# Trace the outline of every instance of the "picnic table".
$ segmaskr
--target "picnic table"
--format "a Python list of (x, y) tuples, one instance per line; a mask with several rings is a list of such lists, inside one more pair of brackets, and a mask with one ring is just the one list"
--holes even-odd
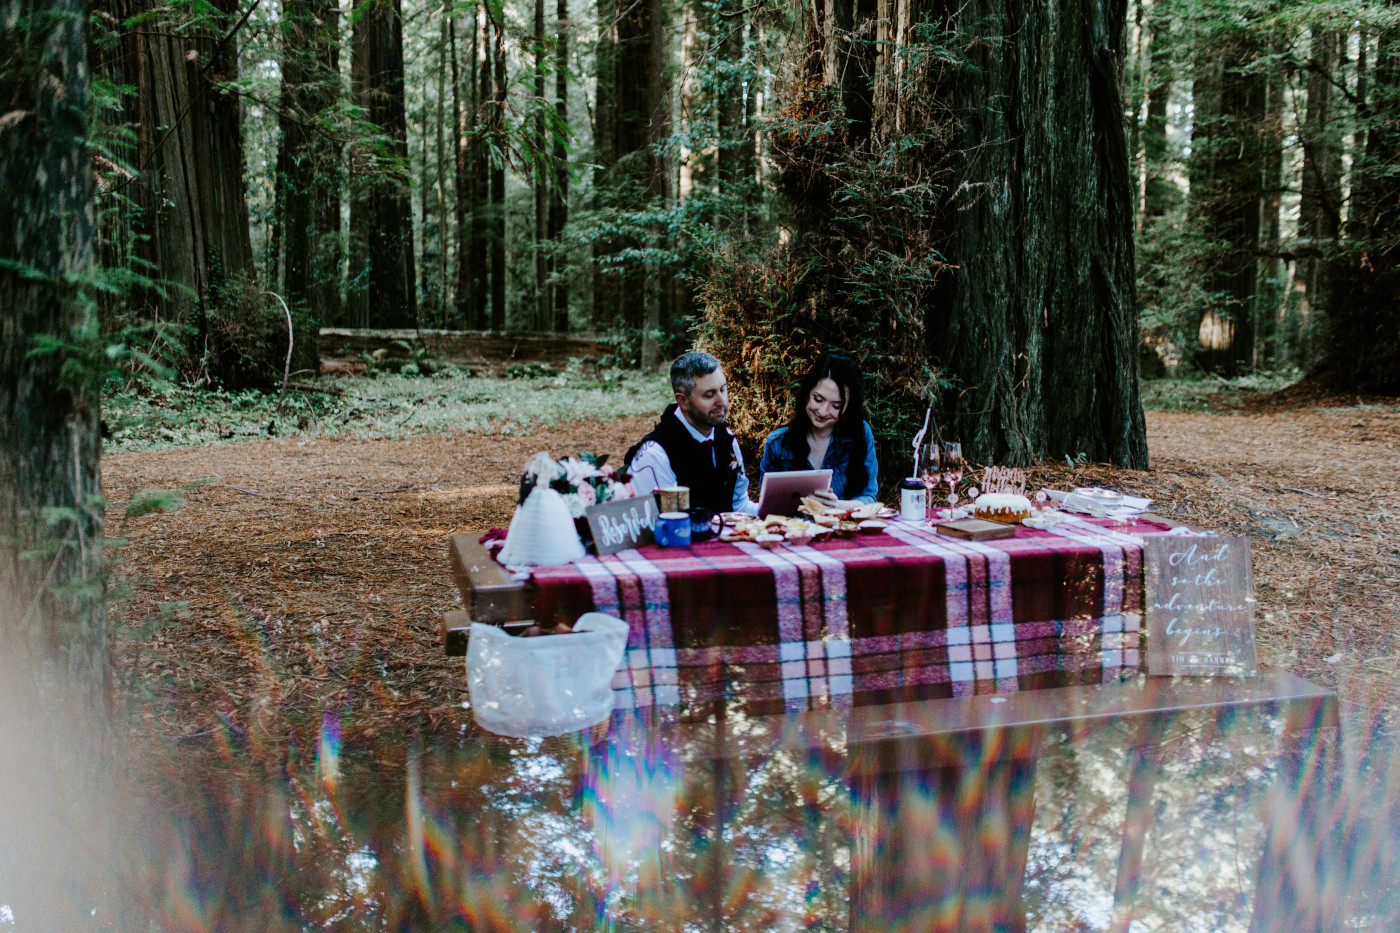
[(613, 683), (619, 709), (660, 706), (694, 710), (718, 701), (759, 714), (1022, 691), (1120, 680), (1141, 670), (1142, 535), (1167, 532), (1176, 524), (1151, 514), (1129, 520), (1072, 518), (1043, 532), (1019, 525), (1013, 538), (981, 543), (944, 537), (925, 525), (895, 520), (885, 533), (766, 550), (752, 543), (705, 542), (686, 548), (644, 547), (531, 571), (527, 580), (515, 579), (492, 559), (474, 534), (453, 535), (449, 549), (465, 609), (444, 620), (443, 637), (448, 654), (462, 654), (469, 620), (549, 626), (595, 610), (627, 620), (629, 636), (625, 660)]
[[(1110, 928), (1127, 931), (1132, 923), (1165, 737), (1179, 720), (1202, 714), (1229, 725), (1257, 711), (1264, 734), (1284, 737), (1277, 796), (1258, 868), (1252, 930), (1320, 929), (1337, 906), (1319, 881), (1334, 853), (1318, 814), (1326, 814), (1336, 772), (1336, 695), (1283, 672), (1202, 680), (1142, 677), (1143, 536), (1168, 532), (1178, 524), (1148, 513), (1126, 522), (1075, 517), (1044, 532), (1018, 526), (1014, 538), (976, 543), (944, 537), (921, 525), (896, 521), (885, 534), (767, 550), (745, 543), (708, 542), (680, 549), (645, 547), (532, 572), (521, 580), (494, 561), (476, 534), (453, 535), (449, 551), (465, 609), (445, 616), (441, 634), (448, 654), (463, 655), (470, 621), (547, 626), (596, 609), (626, 619), (630, 629), (625, 661), (613, 683), (617, 707), (595, 770), (610, 774), (638, 748), (706, 747), (701, 767), (729, 796), (741, 793), (745, 758), (764, 759), (786, 746), (797, 761), (830, 762), (868, 818), (855, 831), (865, 855), (850, 872), (851, 929), (930, 929), (969, 930), (1018, 929), (1033, 806), (1032, 776), (1048, 735), (1082, 737), (1101, 729), (1128, 727), (1132, 760)], [(699, 713), (675, 727), (649, 715), (653, 708)], [(743, 710), (743, 741), (727, 738), (726, 721)], [(653, 796), (639, 787), (616, 807), (641, 806)], [(913, 823), (900, 816), (911, 801), (924, 809)], [(935, 845), (945, 878), (927, 868)], [(910, 830), (925, 824), (940, 829), (936, 839)], [(983, 904), (974, 892), (1000, 892)]]

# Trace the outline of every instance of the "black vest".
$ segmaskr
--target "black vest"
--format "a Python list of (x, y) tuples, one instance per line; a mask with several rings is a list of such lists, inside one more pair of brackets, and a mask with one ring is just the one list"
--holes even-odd
[(642, 445), (649, 441), (656, 441), (667, 454), (678, 484), (689, 488), (691, 506), (722, 512), (732, 510), (735, 485), (741, 465), (734, 460), (734, 436), (724, 427), (717, 427), (713, 433), (714, 451), (713, 464), (706, 448), (692, 436), (676, 414), (676, 404), (671, 404), (665, 411), (652, 431), (627, 451), (623, 470), (630, 472), (632, 462)]

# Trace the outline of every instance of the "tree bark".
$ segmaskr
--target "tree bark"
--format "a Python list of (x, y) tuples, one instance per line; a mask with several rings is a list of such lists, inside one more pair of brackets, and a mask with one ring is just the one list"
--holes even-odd
[(1156, 0), (1148, 26), (1148, 50), (1151, 60), (1148, 72), (1148, 86), (1146, 116), (1143, 129), (1144, 177), (1141, 215), (1144, 220), (1159, 217), (1166, 213), (1176, 196), (1175, 186), (1164, 176), (1169, 169), (1169, 147), (1167, 135), (1167, 110), (1172, 91), (1174, 70), (1171, 57), (1173, 39), (1171, 13), (1165, 6), (1165, 0)]
[(1253, 311), (1254, 345), (1250, 368), (1256, 371), (1280, 364), (1282, 350), (1279, 339), (1278, 313), (1283, 304), (1284, 264), (1281, 255), (1282, 237), (1283, 151), (1286, 83), (1279, 69), (1270, 69), (1266, 76), (1266, 93), (1265, 118), (1260, 127), (1261, 180), (1260, 215), (1259, 279)]
[[(446, 77), (448, 68), (446, 58), (449, 53), (449, 25), (453, 17), (449, 11), (444, 11), (440, 29), (440, 36), (435, 109), (435, 149), (436, 167), (434, 191), (436, 206), (436, 222), (438, 250), (438, 309), (443, 329), (450, 327), (449, 311), (453, 306), (448, 274), (451, 237), (449, 231), (446, 200), (447, 176), (445, 130)], [(453, 50), (454, 61), (451, 69), (456, 73), (455, 50)], [(456, 118), (454, 109), (454, 127)]]
[(404, 167), (408, 161), (403, 62), (402, 19), (399, 0), (357, 0), (352, 43), (352, 66), (356, 102), (364, 109), (369, 122), (378, 128), (383, 138), (383, 150), (373, 155), (360, 153), (365, 162), (351, 207), (352, 229), (365, 240), (366, 279), (363, 284), (362, 326), (385, 327), (413, 327), (418, 321), (411, 204), (407, 194), (409, 183)]
[(1146, 469), (1149, 458), (1139, 391), (1131, 176), (1120, 89), (1126, 9), (1125, 1), (1057, 0), (1021, 5), (995, 0), (948, 8), (959, 37), (1016, 37), (1002, 42), (980, 42), (969, 52), (974, 67), (950, 88), (954, 112), (964, 115), (954, 151), (967, 153), (960, 183), (969, 194), (955, 200), (947, 228), (949, 260), (960, 268), (937, 288), (928, 317), (932, 355), (956, 386), (944, 395), (945, 417), (978, 462), (1024, 464), (1038, 458), (1084, 455), (1093, 460)]
[(534, 129), (539, 162), (535, 172), (534, 197), (535, 296), (533, 329), (541, 330), (548, 329), (552, 318), (552, 304), (549, 283), (549, 262), (545, 247), (549, 239), (549, 211), (553, 173), (547, 170), (545, 160), (551, 149), (546, 139), (545, 106), (545, 83), (546, 61), (544, 36), (545, 26), (545, 0), (534, 0), (534, 19), (533, 52), (535, 72), (534, 79), (534, 93), (537, 110)]
[(1254, 333), (1252, 314), (1257, 291), (1263, 169), (1265, 141), (1261, 130), (1266, 113), (1267, 83), (1263, 72), (1250, 67), (1262, 52), (1253, 29), (1241, 28), (1223, 36), (1198, 62), (1194, 95), (1196, 108), (1191, 175), (1192, 216), (1211, 243), (1206, 259), (1205, 288), (1219, 298), (1201, 321), (1196, 359), (1202, 369), (1230, 377), (1251, 370), (1253, 361)]
[[(795, 232), (776, 279), (799, 272), (802, 329), (783, 336), (798, 345), (842, 340), (864, 353), (884, 406), (894, 404), (910, 383), (937, 381), (935, 393), (943, 438), (960, 440), (972, 462), (1017, 464), (1066, 455), (1139, 468), (1148, 466), (1145, 424), (1140, 400), (1133, 232), (1134, 202), (1121, 89), (1126, 0), (939, 0), (926, 6), (884, 7), (902, 47), (890, 50), (891, 87), (880, 90), (869, 143), (853, 129), (840, 149), (825, 131), (803, 136), (800, 127), (772, 141), (781, 185), (792, 201)], [(783, 104), (783, 111), (804, 113), (801, 126), (827, 125), (821, 103), (832, 95), (819, 93)], [(937, 48), (919, 48), (912, 25), (927, 17), (946, 32)], [(807, 59), (829, 70), (830, 50), (816, 48)], [(891, 191), (927, 200), (925, 208), (909, 209)], [(856, 35), (875, 35), (870, 23), (856, 22)], [(850, 232), (861, 225), (876, 251)], [(899, 105), (907, 112), (898, 118), (884, 108)], [(823, 42), (824, 28), (812, 28), (813, 41)], [(797, 85), (816, 85), (809, 71)]]
[(1313, 332), (1329, 306), (1328, 287), (1329, 255), (1336, 247), (1342, 221), (1342, 137), (1340, 117), (1334, 107), (1337, 97), (1333, 82), (1338, 76), (1342, 53), (1342, 34), (1319, 26), (1312, 31), (1305, 116), (1301, 136), (1303, 159), (1299, 213), (1300, 256), (1297, 260), (1297, 278), (1304, 295), (1295, 320), (1288, 329), (1294, 351), (1293, 361), (1309, 371), (1315, 365), (1318, 351)]
[[(640, 211), (655, 200), (671, 197), (670, 165), (655, 153), (653, 145), (669, 135), (671, 98), (666, 76), (669, 58), (659, 0), (611, 0), (599, 4), (599, 19), (607, 26), (599, 42), (597, 95), (595, 207), (625, 212)], [(624, 269), (608, 268), (610, 256), (623, 249), (643, 247), (656, 240), (657, 230), (639, 236), (616, 233), (595, 244), (595, 263), (600, 271), (595, 280), (594, 314), (596, 322), (640, 330), (640, 356), (643, 367), (655, 366), (659, 359), (659, 346), (656, 337), (664, 316), (665, 290), (654, 275), (634, 264)]]
[[(1352, 249), (1333, 262), (1331, 302), (1328, 309), (1328, 345), (1322, 374), (1334, 388), (1349, 392), (1400, 394), (1400, 276), (1400, 199), (1395, 192), (1394, 171), (1400, 163), (1400, 29), (1387, 25), (1378, 34), (1375, 66), (1368, 79), (1369, 95), (1364, 100), (1365, 149), (1353, 164), (1352, 203), (1347, 229)], [(1393, 0), (1387, 5), (1392, 12), (1398, 6)]]
[[(553, 305), (553, 330), (566, 333), (570, 328), (569, 317), (569, 287), (566, 251), (561, 242), (568, 215), (569, 170), (564, 142), (561, 137), (556, 139), (554, 146), (554, 183), (551, 193), (548, 237), (555, 249), (550, 271), (555, 281), (552, 287)], [(568, 0), (557, 0), (557, 12), (555, 83), (556, 111), (561, 127), (568, 127)]]
[(91, 107), (86, 5), (76, 0), (5, 0), (0, 3), (0, 77), (5, 125), (0, 134), (0, 409), (0, 707), (0, 857), (0, 869), (19, 929), (80, 930), (98, 927), (90, 912), (105, 894), (92, 886), (112, 855), (97, 846), (96, 796), (107, 747), (103, 727), (109, 700), (108, 622), (104, 594), (104, 513), (99, 458), (100, 391), (107, 361), (97, 341), (88, 278), (94, 262), (93, 152), (88, 147)]
[(237, 21), (235, 0), (214, 0), (213, 30), (181, 33), (169, 13), (143, 0), (110, 0), (109, 9), (127, 33), (107, 70), (121, 84), (135, 87), (136, 161), (133, 180), (121, 184), (121, 191), (136, 200), (134, 252), (139, 259), (150, 264), (151, 276), (172, 286), (164, 298), (148, 294), (149, 303), (137, 306), (153, 319), (203, 327), (203, 311), (223, 283), (253, 271), (252, 249), (247, 223), (227, 223), (228, 216), (247, 218), (239, 99), (220, 85), (237, 79), (237, 37), (229, 32)]
[(334, 148), (316, 129), (318, 123), (335, 102), (339, 78), (338, 8), (325, 0), (306, 3), (299, 0), (284, 0), (281, 21), (283, 31), (281, 140), (277, 173), (279, 209), (275, 217), (284, 247), (282, 266), (282, 295), (291, 305), (305, 307), (313, 325), (306, 336), (314, 342), (321, 323), (333, 323), (338, 315), (337, 266), (339, 219), (339, 169)]
[[(491, 204), (489, 221), (490, 229), (491, 328), (498, 331), (504, 330), (507, 322), (506, 307), (506, 239), (505, 196), (505, 169), (503, 161), (495, 160), (491, 166), (490, 185)], [(494, 73), (494, 97), (491, 119), (492, 132), (503, 140), (507, 89), (507, 66), (505, 56), (504, 25), (503, 21), (491, 21), (493, 48), (491, 55)], [(491, 20), (489, 5), (486, 19)]]
[[(592, 207), (596, 211), (606, 211), (613, 201), (607, 182), (617, 161), (617, 106), (619, 53), (617, 16), (622, 12), (617, 0), (596, 0), (596, 14), (599, 30), (595, 51), (595, 96), (593, 138), (593, 165)], [(592, 323), (594, 327), (614, 327), (626, 322), (620, 313), (618, 280), (606, 266), (607, 257), (617, 249), (602, 235), (592, 241)]]

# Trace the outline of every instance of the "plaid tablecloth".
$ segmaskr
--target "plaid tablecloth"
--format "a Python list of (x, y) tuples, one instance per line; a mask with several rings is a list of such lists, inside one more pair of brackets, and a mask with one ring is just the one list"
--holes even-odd
[(762, 713), (1043, 688), (1120, 679), (1141, 667), (1142, 534), (1165, 532), (1168, 526), (1145, 520), (1115, 521), (1076, 518), (1043, 532), (1019, 526), (1015, 538), (983, 543), (956, 540), (898, 520), (884, 534), (766, 550), (751, 544), (708, 542), (687, 549), (643, 548), (534, 571), (536, 621), (545, 625), (595, 610), (624, 618), (630, 629), (625, 663), (614, 679), (617, 707), (671, 706), (695, 710), (720, 699)]

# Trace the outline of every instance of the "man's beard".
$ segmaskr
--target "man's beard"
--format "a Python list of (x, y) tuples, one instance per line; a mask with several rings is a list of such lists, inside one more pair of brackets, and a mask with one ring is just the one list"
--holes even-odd
[(712, 417), (708, 411), (694, 407), (686, 404), (684, 411), (687, 419), (697, 429), (725, 427), (727, 411), (716, 419)]

